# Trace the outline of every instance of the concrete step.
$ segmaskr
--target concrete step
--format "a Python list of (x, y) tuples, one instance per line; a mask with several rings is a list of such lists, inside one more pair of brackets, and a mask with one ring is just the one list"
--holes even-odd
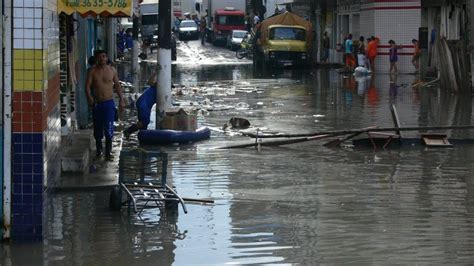
[(69, 136), (62, 141), (62, 147), (61, 166), (62, 172), (66, 172), (81, 173), (85, 174), (89, 172), (89, 170), (91, 159), (91, 149), (92, 135), (91, 130), (80, 130)]

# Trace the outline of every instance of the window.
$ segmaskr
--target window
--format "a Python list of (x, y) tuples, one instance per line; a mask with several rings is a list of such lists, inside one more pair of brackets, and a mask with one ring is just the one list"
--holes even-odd
[(197, 27), (197, 24), (193, 21), (183, 21), (180, 23), (180, 27), (182, 28), (193, 27)]
[(222, 16), (218, 16), (216, 20), (219, 25), (244, 25), (244, 17), (242, 16), (236, 16), (224, 15), (220, 15)]
[(233, 33), (233, 37), (236, 38), (244, 38), (247, 34), (247, 32), (245, 31), (234, 31)]
[(158, 14), (152, 14), (148, 15), (142, 15), (142, 25), (157, 25), (158, 23)]
[(281, 27), (283, 28), (274, 28), (270, 30), (269, 39), (274, 40), (294, 40), (305, 41), (306, 37), (306, 31), (302, 29), (294, 28), (285, 28)]

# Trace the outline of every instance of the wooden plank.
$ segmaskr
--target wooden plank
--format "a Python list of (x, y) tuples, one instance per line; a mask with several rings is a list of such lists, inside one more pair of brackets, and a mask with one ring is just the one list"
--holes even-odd
[(393, 122), (396, 129), (396, 131), (395, 129), (396, 134), (400, 136), (400, 139), (402, 136), (400, 129), (399, 131), (400, 126), (400, 122), (397, 110), (394, 104), (392, 104), (390, 108)]
[(449, 141), (447, 138), (447, 135), (443, 134), (422, 134), (422, 139), (424, 144), (428, 147), (451, 147), (453, 146)]

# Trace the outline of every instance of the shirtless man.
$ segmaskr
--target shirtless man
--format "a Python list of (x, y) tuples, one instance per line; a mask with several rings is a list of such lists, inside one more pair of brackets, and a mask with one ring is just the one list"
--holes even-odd
[(107, 64), (108, 58), (106, 52), (102, 50), (99, 50), (95, 52), (96, 65), (89, 70), (86, 82), (86, 93), (89, 105), (93, 111), (94, 135), (96, 143), (97, 153), (97, 157), (101, 156), (103, 151), (102, 140), (105, 134), (106, 143), (105, 148), (105, 153), (106, 159), (111, 160), (112, 159), (112, 141), (114, 128), (113, 124), (116, 110), (113, 95), (114, 88), (120, 100), (119, 103), (119, 112), (122, 112), (125, 104), (119, 80), (115, 68)]

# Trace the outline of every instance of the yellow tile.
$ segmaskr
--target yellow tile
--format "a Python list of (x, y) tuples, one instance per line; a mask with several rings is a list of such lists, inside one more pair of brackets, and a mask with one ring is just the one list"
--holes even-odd
[(38, 81), (42, 81), (43, 79), (43, 71), (41, 70), (37, 71), (39, 70), (35, 69), (34, 74), (35, 80)]
[(14, 70), (13, 73), (13, 79), (16, 80), (23, 80), (24, 78), (24, 71), (22, 70)]
[(14, 60), (19, 59), (23, 59), (24, 57), (24, 53), (23, 49), (14, 49), (13, 54), (13, 58)]
[(15, 59), (13, 63), (13, 69), (20, 70), (24, 69), (24, 63), (23, 59)]
[(14, 86), (13, 87), (14, 91), (22, 91), (24, 89), (23, 82), (24, 81), (14, 80), (13, 83)]
[(35, 91), (42, 91), (43, 87), (43, 81), (35, 81), (34, 84)]
[(33, 81), (35, 80), (34, 71), (24, 71), (24, 80), (27, 81)]
[(34, 70), (35, 62), (34, 60), (24, 60), (24, 69), (33, 70)]
[(34, 90), (34, 81), (30, 81), (26, 80), (24, 82), (24, 90)]
[(43, 50), (35, 50), (35, 58), (33, 59), (39, 60), (43, 60)]
[(34, 63), (34, 69), (37, 70), (42, 70), (43, 68), (43, 60), (35, 60)]
[(29, 49), (25, 49), (24, 52), (24, 59), (33, 60), (35, 57), (35, 50)]

